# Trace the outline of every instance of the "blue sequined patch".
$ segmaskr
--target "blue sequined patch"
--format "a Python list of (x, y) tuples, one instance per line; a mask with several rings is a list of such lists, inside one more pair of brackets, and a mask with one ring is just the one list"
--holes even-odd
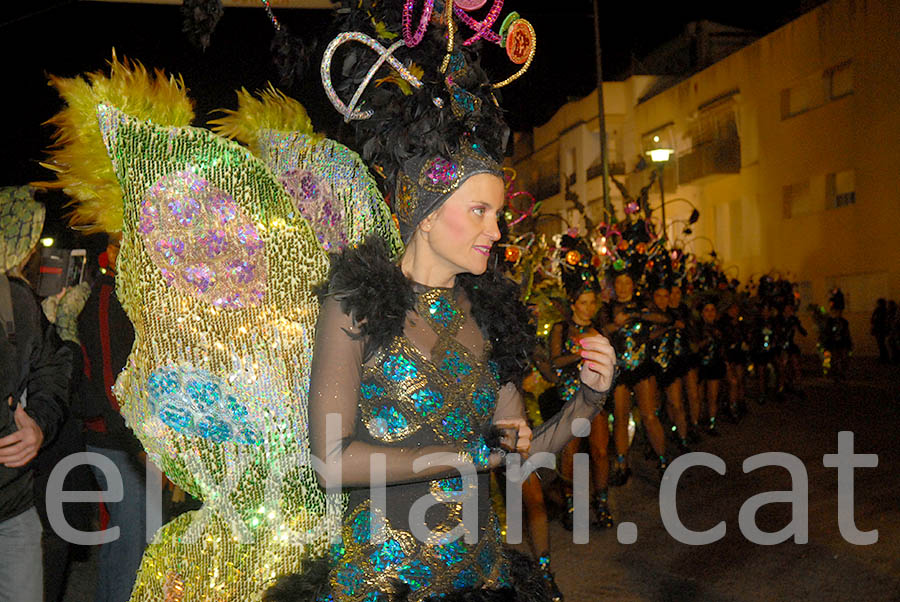
[(432, 574), (432, 570), (429, 566), (418, 560), (413, 560), (397, 569), (397, 577), (410, 586), (411, 590), (415, 591), (427, 585), (431, 582)]
[(480, 467), (489, 465), (488, 464), (490, 453), (490, 449), (487, 445), (483, 437), (479, 436), (476, 440), (467, 446), (466, 449), (470, 454), (475, 465)]
[(451, 566), (460, 562), (465, 559), (468, 551), (466, 545), (459, 539), (453, 542), (433, 547), (434, 552), (445, 565)]
[(358, 543), (366, 543), (369, 541), (371, 533), (370, 520), (370, 512), (367, 510), (361, 510), (353, 519), (351, 525), (353, 539)]
[(409, 422), (405, 416), (392, 405), (378, 407), (372, 411), (372, 420), (368, 426), (368, 430), (373, 437), (384, 437), (390, 435), (401, 433), (409, 427)]
[(472, 397), (473, 404), (478, 412), (483, 416), (492, 412), (495, 405), (495, 393), (492, 387), (482, 386), (475, 390)]
[(410, 396), (413, 401), (414, 406), (417, 412), (423, 416), (427, 416), (431, 414), (442, 407), (443, 401), (443, 397), (441, 393), (427, 388), (415, 392)]
[(460, 491), (462, 486), (462, 482), (461, 477), (450, 477), (452, 478), (441, 479), (436, 482), (438, 487), (441, 491), (448, 492), (456, 492)]
[(471, 588), (478, 584), (479, 580), (479, 576), (477, 572), (470, 568), (468, 568), (459, 572), (459, 574), (454, 578), (453, 583), (454, 588), (461, 590)]
[(430, 303), (428, 310), (431, 316), (431, 317), (445, 328), (449, 327), (453, 320), (458, 313), (444, 297), (439, 297)]
[(394, 539), (390, 539), (384, 543), (381, 547), (370, 555), (370, 562), (372, 566), (376, 571), (380, 572), (384, 571), (387, 567), (395, 564), (406, 557), (400, 544)]
[(456, 351), (447, 350), (440, 367), (444, 371), (457, 378), (458, 382), (461, 376), (465, 376), (471, 373), (473, 369), (471, 365), (461, 359), (459, 353)]
[(471, 432), (472, 429), (469, 417), (465, 415), (461, 408), (457, 408), (445, 416), (441, 421), (444, 428), (444, 432), (454, 439), (458, 439)]
[(384, 388), (374, 383), (363, 383), (360, 387), (361, 392), (364, 398), (368, 400), (375, 398), (380, 398), (384, 396)]
[(166, 425), (185, 436), (198, 436), (219, 443), (227, 441), (243, 444), (257, 444), (261, 438), (250, 423), (250, 414), (246, 405), (240, 403), (236, 395), (228, 393), (228, 385), (213, 374), (205, 370), (188, 367), (163, 367), (154, 371), (147, 380), (147, 401), (150, 413), (155, 415)]
[(362, 583), (364, 575), (360, 568), (351, 564), (346, 564), (336, 571), (334, 578), (335, 582), (344, 587), (346, 595), (354, 595), (357, 589)]
[(418, 375), (418, 370), (413, 362), (404, 356), (400, 355), (392, 355), (383, 363), (383, 373), (385, 377), (396, 382), (401, 382), (408, 379), (416, 378)]

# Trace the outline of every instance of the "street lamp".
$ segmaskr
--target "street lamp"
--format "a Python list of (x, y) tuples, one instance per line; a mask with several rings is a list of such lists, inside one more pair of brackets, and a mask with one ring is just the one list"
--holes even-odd
[[(666, 227), (665, 206), (663, 176), (663, 169), (670, 157), (674, 153), (674, 149), (668, 148), (656, 148), (645, 152), (658, 167), (659, 171), (660, 198), (661, 204), (663, 237), (667, 239)], [(654, 136), (654, 142), (659, 142), (659, 136)]]

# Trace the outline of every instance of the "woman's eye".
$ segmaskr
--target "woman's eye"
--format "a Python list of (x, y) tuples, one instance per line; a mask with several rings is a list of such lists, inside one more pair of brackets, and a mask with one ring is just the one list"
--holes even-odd
[(477, 208), (473, 208), (473, 213), (474, 213), (479, 216), (483, 216), (485, 213), (485, 209), (482, 207), (475, 207)]

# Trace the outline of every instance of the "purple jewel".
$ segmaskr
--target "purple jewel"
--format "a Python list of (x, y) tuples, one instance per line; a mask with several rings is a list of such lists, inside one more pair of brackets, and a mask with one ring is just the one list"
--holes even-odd
[(300, 184), (301, 192), (305, 200), (310, 200), (316, 197), (318, 193), (318, 188), (315, 177), (311, 172), (305, 172), (300, 179)]
[(426, 171), (425, 175), (434, 185), (448, 185), (457, 178), (457, 165), (441, 157), (437, 157), (431, 160), (430, 166)]
[(225, 233), (223, 230), (217, 229), (215, 230), (208, 230), (199, 237), (199, 242), (205, 247), (207, 256), (211, 259), (223, 252), (226, 246)]
[(183, 277), (185, 281), (197, 288), (202, 294), (214, 286), (216, 279), (215, 274), (211, 268), (203, 263), (186, 267), (183, 272)]
[(175, 197), (170, 199), (167, 205), (170, 211), (181, 226), (191, 226), (201, 210), (200, 203), (194, 198), (190, 197), (186, 197), (182, 199)]

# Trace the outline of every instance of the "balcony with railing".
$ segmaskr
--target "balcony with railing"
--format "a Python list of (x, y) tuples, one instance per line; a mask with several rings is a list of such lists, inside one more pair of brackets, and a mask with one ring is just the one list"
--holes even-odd
[[(602, 163), (598, 161), (587, 168), (586, 173), (586, 178), (588, 181), (602, 176), (603, 168)], [(625, 162), (609, 162), (609, 175), (625, 175)]]

